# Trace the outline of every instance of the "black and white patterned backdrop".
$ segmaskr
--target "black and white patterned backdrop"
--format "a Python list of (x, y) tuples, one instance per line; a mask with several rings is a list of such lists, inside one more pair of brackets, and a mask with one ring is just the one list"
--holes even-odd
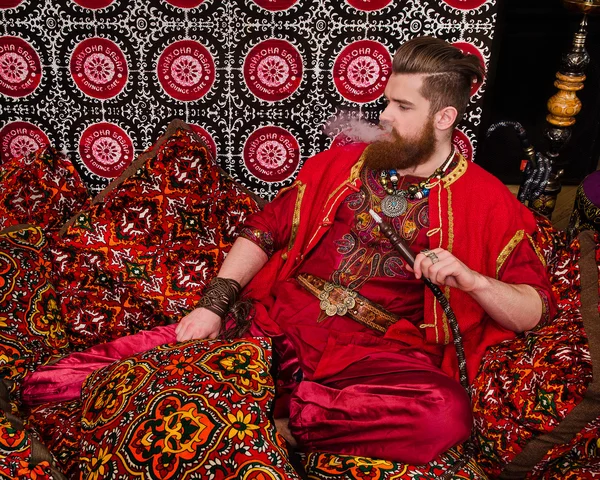
[[(392, 53), (406, 40), (425, 33), (443, 38), (480, 57), (485, 65), (489, 65), (497, 8), (495, 0), (45, 0), (0, 0), (0, 152), (2, 161), (49, 143), (63, 150), (75, 162), (90, 190), (98, 191), (125, 168), (136, 155), (154, 142), (173, 118), (180, 118), (193, 125), (215, 152), (220, 165), (249, 188), (268, 198), (293, 181), (303, 160), (330, 146), (339, 132), (356, 116), (375, 122), (383, 106), (381, 95), (391, 71)], [(474, 87), (468, 116), (455, 132), (455, 141), (465, 155), (473, 155), (477, 127), (480, 121), (484, 85)], [(333, 119), (335, 128), (325, 133), (324, 126)]]

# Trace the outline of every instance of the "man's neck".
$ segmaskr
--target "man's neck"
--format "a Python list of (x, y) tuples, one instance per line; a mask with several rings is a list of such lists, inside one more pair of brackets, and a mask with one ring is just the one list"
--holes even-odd
[(411, 167), (407, 169), (398, 170), (398, 174), (402, 176), (407, 175), (411, 175), (419, 177), (428, 177), (434, 173), (436, 169), (442, 166), (447, 160), (453, 150), (454, 149), (450, 141), (439, 146), (429, 158), (426, 162), (415, 167)]

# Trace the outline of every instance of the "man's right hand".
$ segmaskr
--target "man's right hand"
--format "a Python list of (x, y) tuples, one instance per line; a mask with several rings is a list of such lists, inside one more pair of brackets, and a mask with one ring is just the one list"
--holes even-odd
[(215, 339), (219, 335), (221, 328), (221, 318), (216, 314), (204, 308), (197, 308), (182, 318), (176, 328), (177, 341), (181, 342), (193, 339)]

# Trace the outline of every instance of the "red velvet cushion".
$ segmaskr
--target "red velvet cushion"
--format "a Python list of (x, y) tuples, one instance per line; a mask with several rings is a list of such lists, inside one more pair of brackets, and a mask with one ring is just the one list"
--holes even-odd
[(0, 410), (0, 478), (13, 479), (17, 480), (22, 479), (51, 480), (53, 478), (52, 474), (50, 461), (46, 460), (41, 461), (32, 459), (32, 437), (30, 433), (21, 428), (18, 428), (9, 421), (5, 413)]
[(174, 345), (166, 345), (115, 363), (90, 375), (83, 389), (83, 403), (81, 455), (84, 479), (143, 478), (147, 480), (183, 480), (189, 478), (224, 479), (298, 479), (289, 463), (286, 450), (281, 445), (269, 416), (274, 396), (274, 384), (269, 372), (271, 365), (271, 349), (268, 340), (256, 338), (242, 341), (195, 341)]
[(81, 400), (77, 400), (47, 404), (35, 407), (28, 414), (26, 420), (27, 427), (37, 432), (38, 436), (43, 444), (55, 458), (58, 468), (70, 479), (78, 479), (80, 475), (79, 457), (81, 432)]
[(206, 147), (183, 122), (173, 122), (156, 145), (136, 160), (132, 166), (93, 201), (91, 209), (78, 215), (70, 221), (64, 235), (53, 250), (56, 259), (57, 287), (62, 299), (62, 311), (67, 323), (70, 340), (76, 348), (84, 348), (144, 329), (176, 321), (196, 305), (203, 287), (216, 273), (236, 236), (236, 227), (258, 208), (255, 200), (214, 164)]
[(17, 157), (10, 160), (0, 167), (0, 230), (17, 224), (33, 224), (49, 230), (58, 229), (75, 213), (89, 204), (89, 195), (72, 163), (67, 157), (51, 147), (45, 147), (25, 157)]
[[(479, 450), (477, 461), (490, 476), (497, 476), (536, 437), (553, 431), (582, 400), (592, 377), (592, 367), (589, 344), (580, 309), (581, 289), (579, 264), (581, 257), (579, 240), (575, 239), (571, 244), (567, 243), (566, 233), (554, 230), (546, 220), (538, 219), (538, 231), (534, 238), (548, 260), (548, 270), (558, 305), (558, 314), (550, 323), (509, 341), (490, 348), (484, 358), (474, 384), (473, 405)], [(580, 443), (574, 442), (568, 448), (586, 448)], [(553, 452), (566, 453), (565, 447), (556, 447)], [(577, 440), (585, 442), (586, 435), (580, 433)]]
[(56, 292), (49, 279), (51, 264), (45, 257), (46, 240), (39, 227), (25, 226), (19, 229), (0, 233), (0, 378), (11, 381), (14, 391), (25, 375), (54, 356), (68, 353), (69, 346), (63, 324)]

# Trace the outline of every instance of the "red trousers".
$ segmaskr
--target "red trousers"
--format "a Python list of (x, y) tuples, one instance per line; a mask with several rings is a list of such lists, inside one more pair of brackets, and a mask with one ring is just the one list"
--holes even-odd
[(290, 430), (302, 449), (310, 451), (320, 451), (377, 458), (419, 465), (427, 463), (449, 448), (467, 439), (472, 425), (471, 405), (468, 396), (460, 384), (427, 361), (427, 357), (418, 353), (398, 353), (382, 352), (373, 354), (352, 364), (334, 376), (325, 380), (300, 382), (290, 396)]

